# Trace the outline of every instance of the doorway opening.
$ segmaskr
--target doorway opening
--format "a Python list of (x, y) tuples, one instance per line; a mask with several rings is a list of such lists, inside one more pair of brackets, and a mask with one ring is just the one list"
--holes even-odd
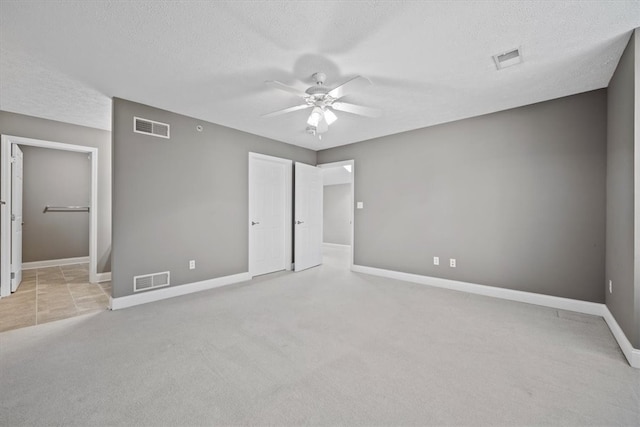
[(354, 257), (354, 188), (355, 164), (354, 160), (342, 161), (317, 165), (323, 170), (323, 196), (324, 200), (323, 213), (323, 248), (324, 262), (334, 265), (352, 269)]
[[(0, 143), (0, 151), (1, 157), (0, 172), (2, 179), (2, 184), (0, 190), (0, 234), (0, 298), (9, 296), (19, 285), (19, 278), (22, 268), (21, 251), (21, 225), (22, 221), (17, 218), (14, 204), (22, 201), (18, 198), (14, 197), (16, 192), (21, 190), (15, 184), (16, 170), (13, 166), (18, 160), (15, 155), (19, 146), (30, 147), (36, 147), (80, 153), (84, 153), (89, 157), (91, 165), (89, 203), (78, 206), (58, 206), (52, 205), (48, 208), (61, 208), (65, 210), (81, 209), (88, 213), (89, 219), (89, 254), (87, 266), (89, 283), (98, 283), (97, 264), (97, 201), (98, 149), (94, 147), (82, 146), (6, 135), (2, 135)], [(43, 212), (47, 210), (47, 206), (43, 206)]]
[(285, 159), (249, 152), (249, 201), (248, 205), (249, 272), (252, 277), (285, 270), (303, 271), (325, 263), (325, 253), (331, 263), (342, 263), (344, 268), (349, 270), (353, 267), (354, 217), (354, 182), (355, 162), (350, 160), (314, 166)]
[(111, 292), (111, 282), (98, 283), (97, 264), (97, 148), (2, 135), (0, 149), (2, 155), (0, 165), (2, 178), (0, 212), (0, 332), (58, 320), (107, 309)]

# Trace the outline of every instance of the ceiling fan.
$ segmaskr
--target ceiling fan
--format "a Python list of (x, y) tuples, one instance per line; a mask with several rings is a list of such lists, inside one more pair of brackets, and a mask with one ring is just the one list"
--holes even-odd
[(265, 81), (268, 86), (294, 94), (304, 99), (303, 104), (287, 108), (263, 115), (262, 117), (272, 117), (300, 110), (311, 108), (311, 113), (307, 120), (306, 132), (312, 135), (317, 135), (321, 140), (321, 135), (328, 131), (329, 126), (338, 119), (332, 109), (366, 117), (380, 117), (380, 110), (340, 101), (341, 98), (349, 93), (364, 88), (372, 83), (366, 78), (361, 76), (357, 76), (332, 89), (324, 85), (326, 76), (323, 72), (316, 72), (312, 76), (316, 83), (304, 91), (300, 90), (277, 81)]

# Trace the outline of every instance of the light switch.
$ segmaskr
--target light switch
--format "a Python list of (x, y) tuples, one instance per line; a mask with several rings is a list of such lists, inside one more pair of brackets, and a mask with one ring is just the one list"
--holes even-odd
[(357, 202), (357, 204), (356, 208), (359, 209), (363, 209), (363, 202)]

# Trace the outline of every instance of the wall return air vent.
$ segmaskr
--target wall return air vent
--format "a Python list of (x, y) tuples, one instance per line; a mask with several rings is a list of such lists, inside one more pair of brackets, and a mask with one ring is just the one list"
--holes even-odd
[(148, 135), (153, 136), (165, 138), (170, 139), (170, 125), (165, 123), (158, 122), (138, 117), (134, 117), (134, 132)]
[(133, 288), (134, 292), (144, 291), (146, 290), (169, 286), (170, 284), (170, 271), (144, 275), (134, 276), (133, 281)]

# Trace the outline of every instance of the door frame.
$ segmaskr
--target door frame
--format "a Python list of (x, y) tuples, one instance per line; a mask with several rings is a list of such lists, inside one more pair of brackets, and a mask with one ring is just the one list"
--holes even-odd
[[(12, 181), (11, 186), (11, 210), (9, 213), (11, 216), (11, 246), (10, 263), (11, 261), (10, 272), (11, 292), (16, 292), (22, 280), (22, 269), (23, 229), (24, 220), (23, 211), (23, 199), (24, 187), (23, 183), (24, 169), (24, 161), (23, 152), (20, 146), (12, 143), (11, 147), (12, 161), (12, 165), (10, 173)], [(13, 215), (16, 209), (15, 202), (19, 198), (20, 212), (19, 219)], [(18, 227), (19, 229), (19, 238), (16, 237)], [(15, 167), (19, 162), (19, 169)], [(21, 265), (17, 267), (18, 261)], [(16, 187), (20, 187), (18, 192)]]
[(355, 243), (354, 235), (355, 217), (355, 170), (355, 159), (348, 160), (328, 163), (318, 164), (317, 167), (322, 168), (327, 168), (340, 167), (350, 165), (351, 167), (351, 217), (350, 232), (351, 234), (350, 239), (351, 243), (350, 248), (351, 253), (350, 256), (350, 263), (349, 267), (352, 271), (354, 265)]
[(248, 199), (247, 214), (248, 240), (248, 271), (250, 276), (254, 277), (252, 270), (252, 240), (251, 235), (252, 231), (251, 220), (251, 192), (250, 190), (252, 177), (251, 170), (251, 159), (259, 159), (283, 164), (285, 167), (285, 198), (283, 207), (285, 211), (284, 222), (285, 243), (284, 248), (285, 270), (288, 271), (292, 270), (292, 265), (293, 213), (292, 196), (293, 184), (293, 162), (292, 160), (251, 152), (249, 152), (247, 164), (248, 168), (248, 178), (247, 195)]
[(85, 146), (36, 139), (7, 135), (1, 135), (0, 144), (0, 174), (2, 182), (0, 189), (0, 199), (6, 203), (0, 205), (0, 298), (5, 297), (11, 294), (10, 265), (11, 252), (10, 247), (11, 223), (10, 219), (11, 205), (11, 146), (14, 144), (75, 152), (88, 153), (91, 159), (91, 184), (89, 218), (90, 229), (89, 236), (89, 279), (91, 283), (98, 283), (97, 264), (97, 229), (98, 195), (98, 148)]

